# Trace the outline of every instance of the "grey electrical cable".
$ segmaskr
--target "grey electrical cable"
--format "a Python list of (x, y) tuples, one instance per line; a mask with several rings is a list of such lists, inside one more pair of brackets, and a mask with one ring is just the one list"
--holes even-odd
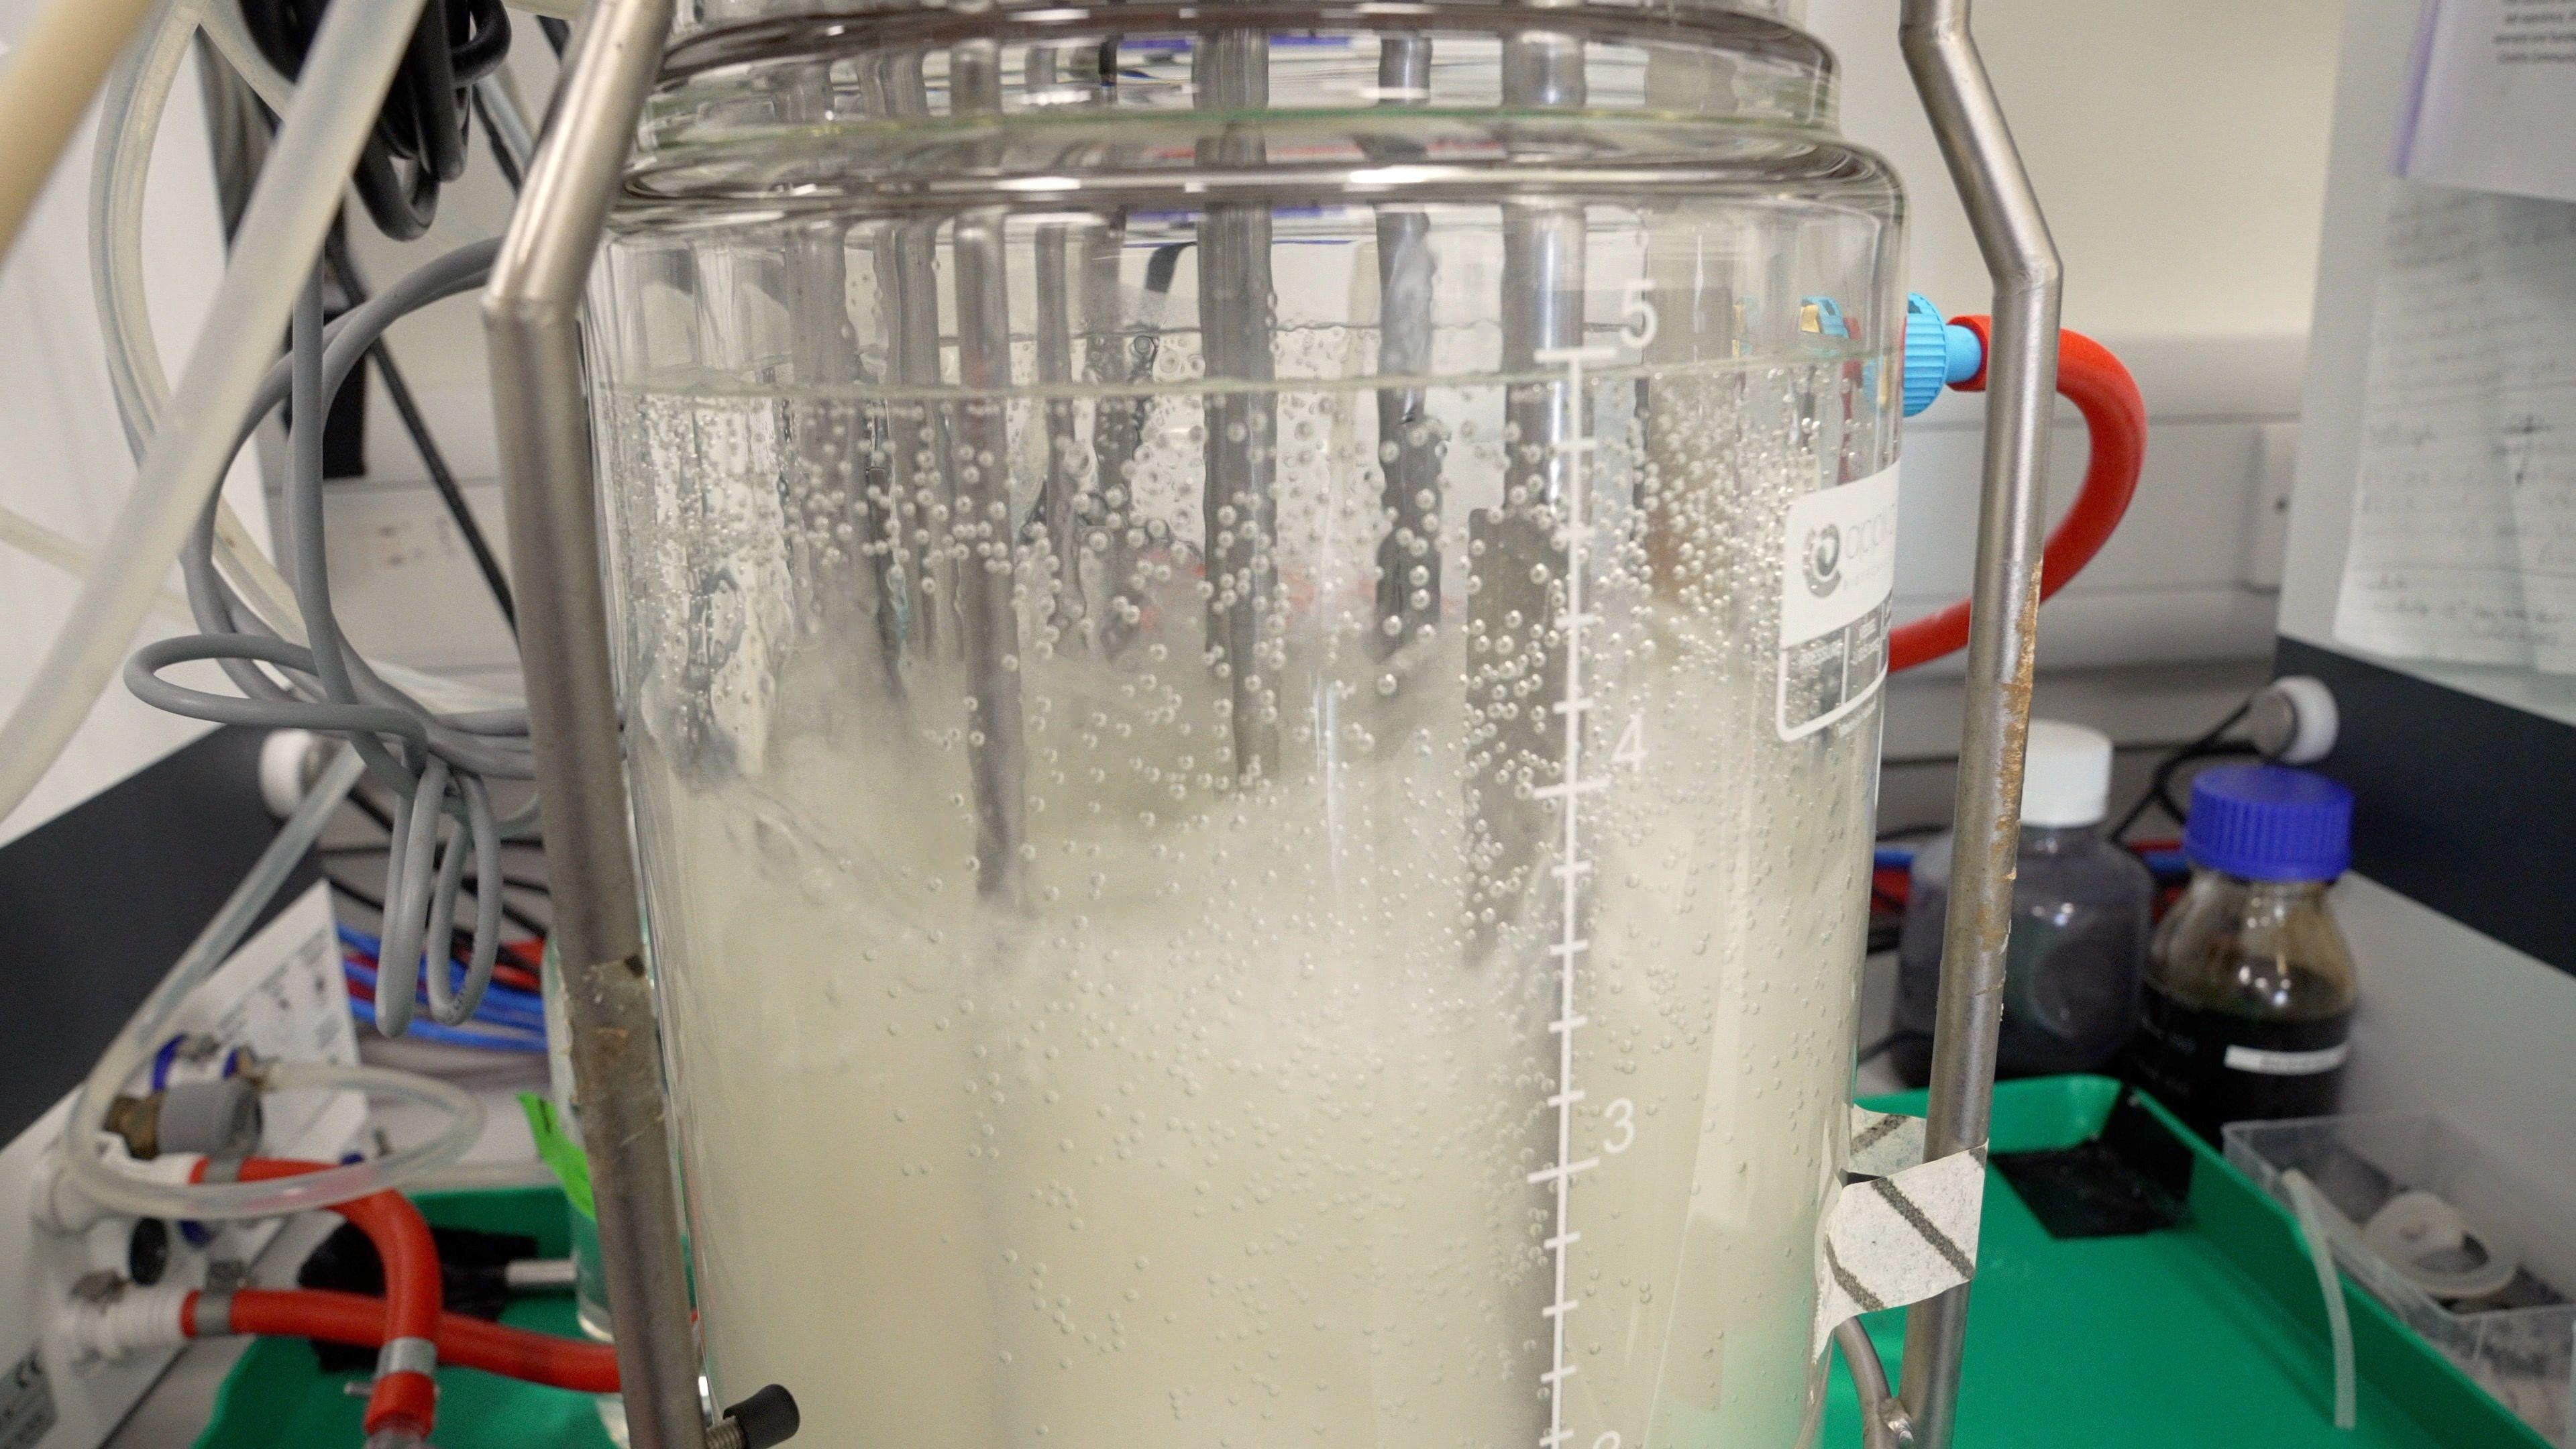
[[(505, 906), (500, 853), (504, 840), (535, 820), (534, 805), (504, 820), (495, 812), (485, 778), (528, 779), (534, 774), (523, 707), (440, 715), (383, 679), (344, 637), (334, 611), (324, 545), (321, 435), (330, 400), (399, 316), (482, 283), (497, 245), (481, 242), (434, 259), (325, 328), (321, 313), (321, 271), (310, 277), (295, 306), (289, 355), (264, 378), (237, 437), (245, 442), (260, 419), (283, 401), (291, 410), (286, 508), (289, 572), (310, 643), (281, 640), (243, 603), (214, 566), (214, 514), (203, 514), (180, 558), (190, 607), (203, 633), (154, 643), (133, 655), (126, 668), (128, 687), (148, 704), (192, 717), (265, 728), (296, 727), (346, 736), (394, 801), (378, 998), (378, 1027), (388, 1036), (402, 1035), (412, 1017), (415, 990), (425, 991), (433, 1019), (451, 1025), (469, 1018), (479, 1004), (499, 953)], [(158, 676), (173, 664), (215, 660), (242, 694), (234, 697), (187, 688)], [(456, 932), (457, 902), (471, 864), (476, 900), (471, 933)], [(469, 941), (466, 978), (453, 985), (443, 963), (458, 933)], [(422, 974), (423, 946), (435, 942), (441, 967)]]
[[(514, 640), (517, 630), (515, 603), (501, 562), (474, 515), (401, 370), (386, 343), (379, 339), (367, 353), (405, 430)], [(365, 301), (373, 290), (347, 247), (344, 231), (335, 231), (324, 247), (324, 260), (348, 305), (353, 307)]]
[[(420, 745), (398, 758), (377, 735), (357, 731), (348, 736), (378, 778), (397, 787), (411, 783), (408, 829), (389, 858), (389, 905), (379, 960), (377, 1019), (385, 1035), (400, 1036), (408, 1026), (423, 942), (439, 943), (441, 966), (428, 973), (433, 1018), (451, 1026), (464, 1020), (479, 1002), (498, 952), (498, 929), (479, 932), (472, 941), (466, 994), (451, 999), (446, 990), (446, 926), (452, 919), (454, 880), (461, 874), (463, 842), (450, 842), (445, 850), (454, 862), (433, 880), (441, 817), (448, 813), (453, 770), (446, 757), (426, 751), (426, 730)], [(287, 494), (295, 592), (305, 617), (318, 679), (330, 701), (345, 706), (360, 703), (331, 599), (321, 494), (324, 420), (340, 377), (326, 377), (321, 271), (317, 268), (296, 305), (290, 354), (290, 461)], [(496, 903), (501, 862), (487, 794), (458, 788), (455, 793), (474, 843), (492, 845), (493, 854), (479, 860), (478, 898)], [(487, 904), (477, 914), (497, 926), (497, 911)]]

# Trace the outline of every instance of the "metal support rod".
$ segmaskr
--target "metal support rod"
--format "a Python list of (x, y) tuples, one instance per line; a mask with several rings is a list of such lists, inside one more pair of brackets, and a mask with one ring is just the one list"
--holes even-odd
[[(1371, 645), (1382, 658), (1416, 642), (1439, 622), (1442, 583), (1436, 524), (1442, 506), (1441, 441), (1428, 411), (1428, 392), (1421, 380), (1433, 367), (1435, 269), (1428, 212), (1418, 206), (1379, 207), (1376, 217), (1380, 293), (1379, 372), (1408, 381), (1377, 393), (1379, 456), (1385, 474), (1381, 500), (1389, 525), (1378, 549), (1378, 628)], [(1427, 36), (1391, 34), (1382, 39), (1378, 79), (1380, 107), (1418, 107), (1429, 101), (1431, 41)], [(1370, 152), (1381, 163), (1418, 161), (1425, 152), (1420, 145), (1379, 143)]]
[[(936, 221), (903, 216), (884, 224), (875, 239), (880, 311), (889, 335), (888, 376), (908, 394), (887, 409), (890, 459), (884, 499), (902, 647), (923, 659), (957, 639), (955, 570), (949, 557), (946, 519), (953, 516), (954, 492), (947, 413), (929, 400), (943, 382), (936, 257)], [(870, 90), (874, 113), (896, 119), (926, 119), (930, 110), (922, 55), (910, 51), (872, 63), (861, 84)]]
[(1906, 1449), (1914, 1443), (1913, 1430), (1904, 1410), (1891, 1391), (1883, 1365), (1872, 1340), (1857, 1318), (1846, 1318), (1832, 1332), (1854, 1384), (1861, 1411), (1864, 1449)]
[[(1077, 509), (1086, 486), (1081, 471), (1086, 460), (1072, 397), (1050, 393), (1042, 401), (1047, 452), (1044, 477), (1027, 533), (1033, 542), (1040, 528), (1054, 571), (1041, 621), (1055, 630), (1059, 647), (1069, 646), (1088, 611), (1081, 575), (1082, 547)], [(1073, 336), (1078, 303), (1071, 270), (1075, 242), (1067, 225), (1038, 226), (1034, 236), (1036, 368), (1040, 384), (1068, 388), (1073, 381)], [(1046, 101), (1064, 84), (1065, 61), (1080, 58), (1061, 46), (1030, 46), (1024, 65), (1024, 87), (1033, 105)]]
[(599, 0), (579, 30), (483, 302), (516, 586), (523, 602), (521, 643), (559, 949), (572, 1032), (572, 1058), (598, 1217), (630, 1441), (638, 1449), (704, 1449), (706, 1435), (651, 992), (644, 963), (601, 569), (577, 313), (610, 205), (672, 22), (672, 0)]
[[(1557, 778), (1564, 756), (1557, 715), (1543, 710), (1512, 719), (1483, 708), (1497, 687), (1521, 688), (1506, 671), (1527, 668), (1534, 699), (1562, 698), (1565, 650), (1505, 648), (1503, 640), (1532, 641), (1554, 627), (1569, 560), (1561, 518), (1572, 455), (1562, 445), (1581, 428), (1590, 399), (1570, 392), (1570, 373), (1540, 359), (1583, 346), (1585, 335), (1586, 216), (1581, 202), (1506, 199), (1501, 206), (1501, 369), (1506, 375), (1504, 492), (1498, 505), (1469, 512), (1468, 638), (1495, 650), (1470, 666), (1471, 738), (1479, 741), (1468, 770), (1468, 904), (1477, 921), (1468, 943), (1469, 961), (1484, 960), (1520, 916), (1548, 893), (1539, 871), (1559, 811), (1551, 802), (1528, 795), (1524, 782)], [(1501, 102), (1515, 118), (1583, 107), (1588, 97), (1584, 40), (1543, 27), (1547, 7), (1532, 3), (1530, 27), (1505, 36), (1501, 59)], [(1544, 142), (1515, 138), (1516, 148), (1539, 154)]]
[[(1013, 385), (1005, 211), (979, 209), (958, 216), (951, 225), (961, 400), (952, 423), (954, 510), (949, 520), (963, 648), (971, 694), (969, 751), (977, 824), (978, 890), (988, 898), (1017, 900), (1023, 865), (1019, 850), (1026, 837), (1025, 732), (1018, 670), (1018, 617), (1013, 598), (1013, 523), (1009, 510), (1012, 451), (1006, 394)], [(1003, 109), (1001, 46), (980, 38), (955, 44), (950, 53), (951, 107), (956, 115), (999, 115)]]
[[(1231, 764), (1238, 779), (1275, 773), (1278, 748), (1276, 685), (1264, 645), (1276, 599), (1276, 396), (1269, 388), (1275, 372), (1271, 252), (1273, 219), (1266, 204), (1211, 206), (1198, 223), (1200, 331), (1206, 381), (1203, 506), (1207, 578), (1216, 587), (1206, 614), (1211, 663), (1224, 677), (1232, 736)], [(1199, 109), (1226, 114), (1260, 111), (1269, 103), (1269, 39), (1260, 31), (1224, 31), (1204, 38), (1193, 58)], [(1199, 155), (1218, 164), (1259, 167), (1267, 158), (1260, 129), (1228, 122), (1220, 133), (1201, 139)]]
[[(1967, 700), (1954, 809), (1956, 844), (1938, 998), (1927, 1130), (1927, 1158), (1983, 1148), (1989, 1135), (2036, 631), (2044, 514), (2042, 497), (2055, 387), (2061, 272), (2059, 258), (1969, 30), (1969, 0), (1903, 0), (1899, 42), (1994, 282), (1984, 474), (1967, 664)], [(1964, 1285), (1910, 1309), (1900, 1394), (1922, 1449), (1948, 1449), (1953, 1435), (1970, 1287)]]

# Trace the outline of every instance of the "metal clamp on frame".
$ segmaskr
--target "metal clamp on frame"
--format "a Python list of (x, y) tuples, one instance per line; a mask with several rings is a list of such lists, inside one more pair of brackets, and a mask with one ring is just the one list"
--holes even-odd
[(705, 1449), (709, 1441), (685, 1271), (653, 1003), (644, 965), (600, 563), (578, 312), (610, 206), (673, 20), (673, 0), (598, 0), (574, 37), (552, 115), (530, 164), (483, 302), (537, 776), (572, 1040), (629, 1432), (634, 1449)]
[[(1969, 29), (1969, 0), (1903, 0), (1900, 45), (1994, 283), (1984, 466), (1966, 673), (1967, 696), (1954, 809), (1957, 842), (1941, 963), (1925, 1151), (1926, 1159), (1982, 1148), (1989, 1136), (2040, 590), (2045, 478), (2056, 379), (2061, 262)], [(1948, 1449), (1954, 1433), (1969, 1289), (1965, 1283), (1910, 1310), (1899, 1397), (1920, 1449)]]

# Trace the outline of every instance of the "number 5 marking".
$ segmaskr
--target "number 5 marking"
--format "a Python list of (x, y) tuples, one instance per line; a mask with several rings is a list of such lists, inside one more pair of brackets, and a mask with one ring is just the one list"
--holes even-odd
[(1622, 327), (1619, 339), (1630, 349), (1641, 350), (1653, 343), (1658, 331), (1659, 314), (1651, 299), (1653, 284), (1649, 279), (1635, 278), (1624, 284), (1622, 296)]

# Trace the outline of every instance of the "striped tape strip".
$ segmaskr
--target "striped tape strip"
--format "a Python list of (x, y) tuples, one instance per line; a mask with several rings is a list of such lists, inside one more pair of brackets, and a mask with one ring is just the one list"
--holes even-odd
[(1835, 1326), (1858, 1314), (1922, 1301), (1973, 1278), (1985, 1172), (1983, 1151), (1968, 1151), (1921, 1163), (1922, 1122), (1854, 1109), (1850, 1171), (1861, 1179), (1832, 1193), (1820, 1225), (1817, 1254), (1818, 1299), (1811, 1350), (1821, 1355)]

